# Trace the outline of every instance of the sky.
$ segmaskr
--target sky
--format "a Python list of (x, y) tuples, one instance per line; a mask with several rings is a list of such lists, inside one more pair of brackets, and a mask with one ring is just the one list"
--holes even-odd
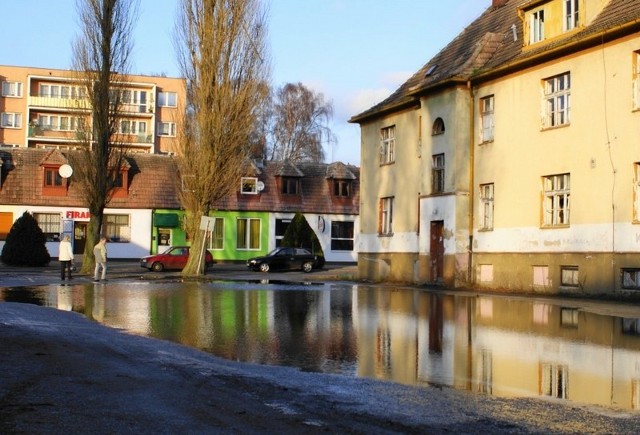
[[(335, 108), (330, 127), (337, 138), (337, 143), (325, 149), (326, 162), (340, 161), (360, 165), (360, 133), (358, 124), (349, 124), (347, 120), (386, 98), (492, 4), (490, 0), (264, 0), (269, 12), (269, 50), (273, 87), (299, 82), (323, 96)], [(3, 0), (2, 10), (3, 20), (0, 30), (0, 64), (5, 65), (67, 69), (71, 66), (71, 43), (79, 32), (75, 0)], [(166, 74), (171, 77), (179, 76), (172, 36), (178, 0), (141, 0), (139, 18), (135, 28), (132, 73), (146, 75)]]

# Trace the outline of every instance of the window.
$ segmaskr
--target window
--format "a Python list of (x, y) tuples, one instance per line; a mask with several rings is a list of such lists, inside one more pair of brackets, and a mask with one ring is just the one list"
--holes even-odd
[(44, 167), (44, 187), (62, 187), (64, 183), (64, 179), (60, 176), (58, 167)]
[(158, 106), (161, 107), (176, 107), (177, 105), (177, 94), (174, 92), (159, 92), (158, 95)]
[(104, 214), (103, 227), (104, 227), (103, 234), (110, 242), (121, 243), (126, 243), (130, 242), (131, 236), (130, 217), (129, 215), (111, 214)]
[(633, 78), (633, 110), (640, 110), (640, 52), (635, 52), (633, 59), (633, 68), (632, 72)]
[(480, 99), (481, 123), (481, 140), (483, 143), (493, 141), (494, 137), (494, 96), (489, 96), (484, 98)]
[(579, 268), (576, 266), (561, 266), (561, 285), (571, 287), (579, 287)]
[(157, 135), (160, 136), (170, 136), (174, 137), (176, 134), (176, 124), (172, 122), (158, 122), (158, 131)]
[(61, 230), (60, 226), (61, 221), (61, 217), (59, 213), (34, 213), (33, 215), (39, 226), (45, 236), (47, 241), (59, 241)]
[(381, 198), (379, 204), (379, 226), (378, 231), (380, 235), (391, 235), (393, 230), (392, 226), (393, 220), (393, 207), (394, 197), (387, 197), (385, 198)]
[(213, 228), (211, 231), (211, 237), (209, 241), (209, 249), (222, 250), (224, 247), (224, 219), (220, 217), (214, 217), (214, 223)]
[(568, 369), (567, 367), (563, 365), (543, 363), (540, 370), (541, 376), (541, 381), (540, 394), (546, 396), (562, 399), (567, 399), (567, 391)]
[(276, 247), (280, 247), (286, 231), (288, 227), (291, 222), (291, 219), (276, 219), (275, 224), (275, 231)]
[(569, 225), (570, 221), (570, 174), (562, 174), (544, 177), (543, 222), (543, 226), (549, 227), (556, 226), (562, 226)]
[(0, 212), (0, 240), (5, 240), (13, 224), (13, 213), (9, 212)]
[(564, 125), (568, 125), (570, 121), (570, 73), (566, 73), (544, 80), (544, 108), (545, 110), (544, 127), (549, 128)]
[(493, 183), (487, 184), (480, 185), (480, 230), (493, 230), (493, 222), (494, 200), (494, 184)]
[(260, 249), (260, 219), (252, 218), (237, 218), (237, 249), (242, 250), (256, 250)]
[(21, 113), (3, 112), (1, 116), (1, 122), (0, 127), (5, 128), (21, 128), (22, 124), (22, 117)]
[(254, 195), (258, 193), (257, 184), (257, 178), (253, 177), (242, 177), (241, 180), (241, 193), (244, 194), (254, 194)]
[(633, 289), (640, 290), (640, 269), (622, 269), (622, 287), (626, 289)]
[(432, 135), (439, 135), (444, 134), (445, 130), (445, 126), (444, 122), (442, 118), (438, 117), (434, 122), (433, 126), (432, 127)]
[(489, 264), (482, 264), (478, 266), (478, 278), (479, 282), (484, 283), (488, 283), (493, 282), (493, 265)]
[(445, 164), (445, 158), (444, 154), (438, 154), (432, 156), (432, 194), (443, 193), (445, 180), (444, 176)]
[(564, 8), (564, 30), (567, 31), (571, 30), (577, 27), (579, 22), (579, 0), (564, 0), (565, 7)]
[(381, 129), (380, 159), (380, 164), (384, 164), (393, 163), (395, 160), (395, 141), (396, 131), (395, 126), (392, 126)]
[(22, 82), (2, 81), (2, 97), (22, 97)]
[(291, 195), (297, 195), (299, 192), (299, 181), (297, 178), (287, 177), (282, 177), (282, 181), (281, 192), (282, 194)]
[(548, 266), (533, 266), (533, 285), (539, 287), (546, 287), (550, 285)]
[(622, 331), (624, 335), (629, 335), (640, 336), (640, 318), (622, 318)]
[(353, 251), (354, 243), (354, 222), (348, 222), (332, 221), (331, 226), (331, 251)]
[(538, 9), (540, 10), (533, 11), (530, 16), (529, 42), (531, 44), (542, 41), (545, 37), (544, 18), (544, 9)]
[(341, 197), (350, 197), (351, 183), (349, 180), (333, 180), (333, 192), (334, 196)]
[(120, 123), (120, 134), (130, 134), (134, 135), (139, 134), (146, 134), (146, 122), (142, 121), (121, 120)]
[(635, 176), (634, 185), (634, 201), (633, 214), (633, 218), (635, 222), (640, 222), (640, 163), (634, 163), (634, 172)]
[(64, 131), (68, 131), (75, 130), (80, 124), (80, 118), (76, 118), (67, 116), (39, 115), (38, 118), (38, 125), (41, 129), (45, 130)]

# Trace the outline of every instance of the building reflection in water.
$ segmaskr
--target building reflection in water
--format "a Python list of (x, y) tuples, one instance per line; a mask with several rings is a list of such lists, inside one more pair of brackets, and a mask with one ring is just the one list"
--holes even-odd
[(548, 299), (544, 300), (501, 296), (458, 295), (454, 293), (435, 293), (424, 290), (338, 283), (312, 286), (277, 285), (266, 283), (119, 283), (100, 285), (55, 286), (0, 290), (0, 300), (33, 303), (79, 312), (106, 325), (139, 334), (175, 341), (228, 359), (265, 364), (296, 366), (304, 370), (378, 378), (411, 385), (435, 384), (503, 397), (541, 397), (629, 409), (640, 409), (640, 308), (626, 305)]

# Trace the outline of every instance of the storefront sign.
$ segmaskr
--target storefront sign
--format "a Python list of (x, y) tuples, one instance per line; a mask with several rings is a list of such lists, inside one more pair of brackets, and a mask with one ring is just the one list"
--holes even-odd
[(90, 212), (88, 211), (67, 211), (65, 216), (67, 219), (80, 220), (89, 220), (90, 218)]

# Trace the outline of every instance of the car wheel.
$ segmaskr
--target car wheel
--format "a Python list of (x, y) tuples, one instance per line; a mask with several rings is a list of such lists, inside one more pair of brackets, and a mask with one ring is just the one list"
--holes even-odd
[(156, 272), (160, 272), (164, 270), (164, 268), (163, 264), (159, 262), (155, 262), (154, 264), (153, 262), (151, 269)]
[(302, 268), (303, 272), (308, 273), (312, 271), (313, 267), (313, 263), (311, 262), (305, 262), (304, 264), (303, 262)]
[(259, 267), (261, 272), (269, 272), (270, 268), (269, 264), (267, 263), (263, 263), (259, 265), (261, 266)]

